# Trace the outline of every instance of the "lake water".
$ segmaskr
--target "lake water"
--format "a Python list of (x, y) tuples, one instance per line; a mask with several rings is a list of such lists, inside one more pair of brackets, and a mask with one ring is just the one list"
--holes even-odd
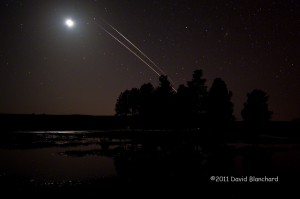
[(34, 184), (61, 184), (83, 183), (95, 179), (108, 179), (121, 178), (133, 181), (148, 180), (185, 180), (189, 181), (196, 180), (209, 181), (209, 175), (226, 175), (241, 176), (249, 174), (253, 175), (285, 176), (300, 175), (300, 144), (259, 144), (255, 145), (242, 143), (229, 143), (221, 145), (212, 143), (206, 144), (202, 141), (174, 139), (170, 140), (149, 140), (143, 139), (133, 140), (122, 138), (109, 138), (101, 136), (95, 132), (85, 131), (40, 131), (38, 132), (23, 132), (9, 133), (2, 136), (0, 147), (0, 179), (14, 179)]
[[(73, 157), (61, 154), (66, 151), (66, 148), (62, 147), (46, 147), (48, 148), (22, 149), (0, 149), (0, 157), (1, 161), (0, 170), (2, 174), (29, 178), (36, 181), (51, 181), (74, 180), (79, 180), (89, 178), (98, 178), (116, 176), (116, 172), (114, 166), (113, 159), (110, 157), (91, 155), (80, 157)], [(67, 150), (85, 150), (97, 149), (101, 146), (93, 145), (88, 146), (68, 147)]]

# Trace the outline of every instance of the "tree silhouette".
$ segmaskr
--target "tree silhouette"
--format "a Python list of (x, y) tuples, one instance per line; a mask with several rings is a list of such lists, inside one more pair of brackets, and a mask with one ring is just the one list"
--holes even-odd
[[(155, 89), (151, 83), (144, 84), (139, 88), (133, 88), (130, 90), (126, 90), (119, 95), (115, 108), (116, 116), (130, 116), (129, 122), (136, 127), (151, 128), (194, 128), (203, 127), (203, 129), (209, 127), (212, 131), (219, 132), (220, 128), (231, 127), (226, 124), (234, 124), (230, 122), (235, 119), (233, 115), (233, 103), (231, 102), (232, 92), (228, 90), (226, 83), (220, 78), (215, 79), (209, 91), (207, 91), (206, 80), (203, 76), (203, 70), (195, 70), (192, 76), (192, 80), (187, 82), (187, 86), (180, 85), (176, 94), (167, 76), (163, 75), (159, 77), (159, 85)], [(263, 125), (270, 120), (273, 113), (269, 110), (267, 102), (269, 97), (264, 91), (256, 89), (247, 94), (247, 100), (241, 113), (247, 127), (250, 131), (252, 136), (254, 129), (268, 126)], [(213, 124), (214, 126), (207, 126), (207, 124)]]
[(142, 85), (140, 89), (133, 88), (133, 89), (122, 92), (118, 98), (115, 106), (116, 116), (138, 116), (145, 125), (147, 120), (153, 121), (152, 123), (167, 125), (172, 124), (172, 128), (174, 125), (174, 121), (178, 122), (182, 126), (198, 124), (200, 118), (203, 119), (207, 111), (207, 88), (205, 84), (206, 80), (204, 79), (202, 69), (194, 71), (192, 80), (187, 82), (187, 86), (181, 85), (180, 86), (177, 93), (175, 93), (171, 84), (167, 76), (163, 75), (159, 77), (159, 85), (155, 90), (151, 83)]
[(186, 85), (181, 84), (178, 88), (176, 95), (176, 103), (177, 117), (181, 118), (185, 118), (189, 116), (190, 116), (192, 108), (191, 105), (189, 95), (190, 95), (188, 87), (184, 86)]
[(172, 97), (174, 94), (174, 90), (173, 92), (172, 86), (166, 75), (161, 75), (159, 78), (159, 82), (160, 82), (159, 86), (157, 88), (157, 93), (158, 93), (164, 97)]
[(139, 90), (138, 88), (134, 88), (130, 90), (129, 101), (129, 109), (132, 116), (136, 116), (139, 115), (140, 107), (139, 94)]
[(134, 88), (130, 90), (125, 90), (125, 91), (121, 93), (117, 100), (117, 102), (115, 106), (116, 115), (119, 116), (137, 116), (139, 113), (139, 89), (135, 88)]
[(252, 91), (252, 92), (247, 94), (247, 101), (248, 102), (244, 103), (244, 107), (241, 113), (243, 120), (247, 122), (256, 124), (260, 124), (268, 122), (271, 118), (273, 112), (269, 111), (268, 105), (267, 102), (269, 97), (267, 96), (266, 92), (256, 89)]
[(130, 114), (129, 107), (129, 97), (130, 93), (129, 90), (126, 90), (120, 94), (117, 100), (117, 102), (115, 106), (115, 111), (117, 116), (128, 116)]
[(174, 109), (174, 92), (170, 82), (167, 76), (163, 75), (162, 74), (159, 78), (160, 83), (156, 90), (154, 94), (155, 99), (154, 100), (155, 104), (154, 105), (156, 117), (160, 122), (158, 123), (165, 125), (166, 125), (172, 121)]
[(175, 95), (175, 103), (174, 108), (175, 112), (174, 113), (176, 125), (177, 127), (184, 128), (188, 127), (191, 122), (192, 118), (191, 114), (192, 112), (192, 107), (190, 101), (190, 95), (188, 87), (186, 87), (186, 86), (182, 84), (178, 87), (177, 92)]
[(140, 116), (145, 117), (143, 118), (148, 118), (152, 117), (154, 113), (153, 109), (154, 104), (153, 102), (154, 88), (152, 84), (150, 83), (146, 83), (148, 84), (143, 84), (140, 89), (139, 104), (140, 102), (140, 111), (139, 109)]
[(213, 83), (209, 91), (208, 96), (207, 104), (208, 112), (208, 117), (210, 121), (219, 123), (222, 122), (227, 122), (232, 121), (234, 120), (233, 111), (233, 103), (231, 102), (232, 92), (227, 89), (227, 86), (225, 82), (220, 78), (216, 78)]
[(203, 116), (206, 112), (206, 106), (207, 90), (207, 86), (205, 85), (206, 81), (207, 80), (203, 78), (203, 71), (201, 70), (195, 70), (193, 74), (192, 80), (187, 82), (189, 92), (188, 93), (188, 97), (187, 95), (190, 105), (189, 104), (190, 111), (189, 109), (190, 114), (192, 117), (196, 117)]

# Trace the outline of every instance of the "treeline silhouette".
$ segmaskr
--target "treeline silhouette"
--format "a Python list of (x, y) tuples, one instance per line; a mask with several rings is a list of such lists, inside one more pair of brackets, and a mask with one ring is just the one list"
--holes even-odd
[[(116, 116), (123, 117), (129, 117), (134, 118), (133, 123), (127, 125), (131, 127), (154, 128), (175, 128), (194, 129), (199, 127), (218, 128), (222, 128), (230, 126), (235, 120), (233, 113), (232, 93), (227, 87), (225, 81), (220, 78), (214, 79), (212, 86), (208, 89), (202, 70), (194, 70), (191, 81), (187, 81), (186, 85), (182, 84), (178, 87), (177, 91), (173, 88), (167, 76), (163, 75), (159, 76), (159, 84), (156, 88), (150, 83), (143, 84), (140, 88), (134, 88), (126, 90), (119, 95), (115, 107)], [(268, 109), (268, 97), (265, 91), (256, 89), (246, 95), (248, 98), (241, 113), (243, 119), (248, 125), (253, 126), (261, 125), (266, 123), (270, 120), (273, 113)]]

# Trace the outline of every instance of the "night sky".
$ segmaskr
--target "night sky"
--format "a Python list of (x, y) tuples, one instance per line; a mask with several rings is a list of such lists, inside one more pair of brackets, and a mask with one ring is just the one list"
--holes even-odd
[[(136, 87), (148, 82), (158, 85), (158, 76), (140, 60), (104, 31), (100, 26), (109, 27), (102, 19), (112, 25), (151, 58), (174, 82), (174, 88), (190, 80), (194, 70), (202, 68), (209, 88), (214, 78), (221, 77), (233, 93), (233, 100), (236, 118), (241, 119), (240, 112), (246, 99), (246, 94), (256, 88), (266, 91), (270, 97), (269, 102), (270, 109), (274, 112), (273, 120), (289, 120), (300, 117), (300, 82), (299, 53), (300, 19), (299, 0), (280, 0), (276, 1), (266, 0), (197, 0), (190, 1), (152, 0), (79, 0), (75, 1), (49, 0), (38, 1), (30, 0), (1, 0), (0, 17), (0, 113), (71, 114), (110, 115), (114, 114), (114, 106), (117, 98), (122, 91)], [(67, 18), (72, 18), (76, 24), (70, 29), (64, 24)]]

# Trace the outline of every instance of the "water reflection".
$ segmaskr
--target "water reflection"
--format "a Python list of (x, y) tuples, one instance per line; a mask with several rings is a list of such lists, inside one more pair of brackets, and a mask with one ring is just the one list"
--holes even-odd
[[(116, 174), (114, 167), (113, 158), (103, 156), (87, 155), (81, 156), (80, 158), (76, 158), (66, 155), (61, 155), (65, 152), (66, 148), (62, 147), (46, 147), (48, 148), (22, 149), (0, 149), (0, 156), (1, 160), (0, 171), (5, 173), (10, 176), (25, 177), (40, 182), (70, 180), (83, 180), (89, 178), (98, 178), (115, 176)], [(69, 147), (68, 150), (76, 150), (80, 151), (84, 150), (95, 150), (99, 146), (91, 145), (89, 146)]]
[[(117, 136), (109, 136), (101, 134), (88, 132), (78, 133), (38, 133), (13, 133), (4, 135), (0, 147), (0, 183), (7, 185), (9, 180), (13, 186), (22, 181), (27, 185), (61, 186), (61, 184), (67, 184), (71, 186), (78, 186), (78, 184), (85, 184), (97, 186), (110, 186), (114, 187), (119, 183), (123, 186), (127, 184), (158, 184), (163, 185), (167, 183), (175, 186), (211, 184), (210, 177), (219, 175), (228, 176), (266, 175), (271, 176), (286, 174), (300, 175), (299, 168), (300, 164), (299, 157), (299, 144), (292, 145), (284, 144), (280, 145), (268, 144), (222, 143), (207, 142), (199, 137), (162, 136), (135, 137)], [(290, 165), (285, 163), (290, 161), (294, 163)]]

